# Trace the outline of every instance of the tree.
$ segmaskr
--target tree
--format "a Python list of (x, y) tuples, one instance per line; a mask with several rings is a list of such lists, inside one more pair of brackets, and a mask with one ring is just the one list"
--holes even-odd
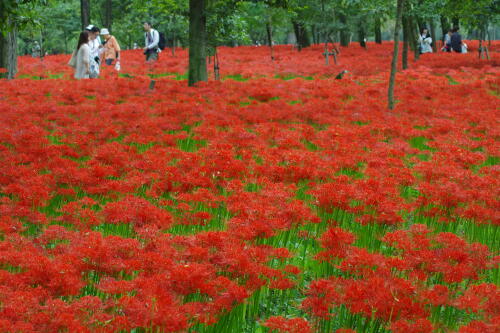
[(82, 0), (80, 1), (81, 5), (81, 14), (82, 30), (84, 30), (90, 23), (90, 0)]
[(375, 42), (378, 44), (382, 44), (382, 32), (381, 28), (382, 24), (381, 25), (381, 20), (378, 16), (377, 18), (376, 16), (374, 25), (375, 33)]
[(4, 68), (7, 69), (7, 78), (10, 79), (14, 78), (17, 72), (17, 31), (22, 28), (31, 23), (36, 23), (36, 13), (32, 8), (38, 3), (47, 3), (43, 0), (2, 0), (0, 3), (0, 68)]
[(105, 0), (104, 3), (104, 18), (103, 23), (106, 28), (111, 32), (112, 30), (113, 10), (113, 1), (111, 0)]
[(394, 93), (395, 81), (397, 69), (398, 58), (399, 52), (399, 38), (401, 27), (403, 10), (405, 2), (405, 0), (397, 0), (396, 20), (395, 24), (394, 37), (394, 47), (392, 60), (388, 92), (388, 107), (390, 110), (394, 109)]
[(198, 82), (203, 81), (207, 81), (208, 77), (206, 59), (207, 33), (206, 26), (207, 19), (206, 16), (206, 0), (189, 0), (189, 67), (188, 82), (189, 86), (193, 86)]
[(17, 72), (17, 30), (15, 25), (11, 30), (5, 33), (0, 33), (0, 68), (5, 68), (7, 71), (7, 75), (6, 75), (8, 79), (13, 79)]

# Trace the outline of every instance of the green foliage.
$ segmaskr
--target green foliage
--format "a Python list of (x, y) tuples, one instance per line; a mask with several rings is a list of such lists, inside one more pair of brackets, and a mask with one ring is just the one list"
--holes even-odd
[(37, 13), (34, 9), (36, 5), (46, 5), (49, 0), (2, 0), (0, 3), (0, 32), (5, 33), (11, 30), (14, 26), (21, 29), (31, 23), (37, 23)]

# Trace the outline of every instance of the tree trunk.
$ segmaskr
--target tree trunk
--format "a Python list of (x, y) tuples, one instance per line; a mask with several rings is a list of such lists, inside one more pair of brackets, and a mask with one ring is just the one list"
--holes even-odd
[(273, 44), (272, 37), (272, 27), (270, 22), (266, 23), (266, 28), (267, 38), (268, 46), (272, 48)]
[(111, 32), (112, 32), (112, 17), (113, 19), (112, 12), (112, 0), (105, 0), (104, 7), (104, 22), (103, 22), (106, 28)]
[(458, 17), (454, 17), (453, 19), (452, 17), (452, 23), (453, 27), (459, 27), (460, 21)]
[(40, 58), (44, 58), (46, 52), (45, 43), (45, 33), (43, 27), (40, 30)]
[(9, 79), (13, 79), (17, 73), (17, 31), (14, 26), (9, 32), (5, 33), (5, 35), (0, 32), (0, 68), (4, 68), (7, 70), (6, 77)]
[(409, 40), (411, 48), (414, 52), (414, 58), (416, 62), (420, 57), (420, 49), (418, 43), (418, 38), (419, 30), (417, 21), (414, 17), (410, 16), (408, 25), (409, 33), (408, 33), (410, 40)]
[(409, 45), (409, 41), (411, 37), (408, 17), (406, 15), (402, 17), (403, 36), (403, 40), (402, 61), (402, 66), (403, 70), (407, 69), (408, 67), (408, 57)]
[(298, 50), (301, 51), (301, 49), (310, 46), (310, 42), (307, 33), (306, 29), (303, 23), (298, 22), (294, 20), (292, 20), (292, 22), (297, 41)]
[(360, 22), (360, 25), (358, 31), (358, 40), (359, 42), (361, 47), (365, 48), (367, 47), (366, 40), (366, 36), (364, 27), (363, 22)]
[(381, 26), (381, 22), (380, 18), (377, 17), (375, 20), (375, 40), (377, 44), (382, 44), (382, 35)]
[(448, 20), (445, 16), (441, 15), (440, 18), (441, 27), (442, 31), (442, 37), (441, 39), (444, 43), (445, 36), (450, 28)]
[(268, 21), (266, 24), (267, 41), (268, 43), (269, 49), (270, 47), (271, 60), (274, 61), (273, 41), (272, 34), (272, 28), (271, 21)]
[(207, 71), (206, 56), (207, 33), (206, 30), (206, 0), (190, 0), (189, 3), (189, 78), (188, 82), (189, 86), (193, 86), (200, 81), (207, 81), (208, 77)]
[(318, 30), (316, 26), (317, 25), (313, 25), (315, 24), (311, 25), (311, 33), (313, 41), (313, 44), (319, 44), (319, 39)]
[(81, 16), (82, 30), (84, 30), (90, 23), (90, 0), (82, 0), (80, 1), (81, 7)]
[(434, 19), (431, 18), (429, 24), (430, 32), (432, 40), (432, 46), (433, 52), (437, 52), (437, 47), (436, 32), (436, 28)]
[(340, 45), (344, 47), (348, 47), (350, 42), (350, 34), (349, 30), (347, 26), (347, 17), (345, 14), (341, 13), (339, 14), (338, 15), (339, 21), (341, 22), (343, 26), (340, 31)]
[(402, 14), (405, 0), (397, 0), (397, 5), (396, 20), (394, 34), (394, 46), (391, 69), (388, 92), (388, 107), (390, 110), (394, 109), (394, 93), (395, 81), (397, 69), (398, 58), (399, 52), (399, 36), (401, 28)]

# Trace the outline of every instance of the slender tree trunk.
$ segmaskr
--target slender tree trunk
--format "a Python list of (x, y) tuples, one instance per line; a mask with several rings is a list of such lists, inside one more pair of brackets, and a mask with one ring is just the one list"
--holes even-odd
[(88, 26), (90, 23), (90, 0), (82, 0), (80, 1), (81, 7), (81, 16), (82, 30), (84, 30), (86, 26)]
[(188, 83), (190, 87), (201, 81), (207, 81), (208, 77), (207, 71), (206, 56), (207, 32), (206, 31), (206, 0), (190, 0), (189, 3), (189, 78)]
[(14, 26), (9, 32), (5, 33), (5, 35), (0, 32), (0, 68), (4, 68), (7, 70), (6, 77), (9, 79), (13, 79), (17, 73), (18, 68), (17, 65), (17, 30)]
[(408, 68), (408, 62), (409, 44), (409, 40), (411, 37), (409, 25), (409, 20), (408, 18), (405, 14), (402, 18), (403, 36), (403, 40), (402, 61), (402, 66), (403, 70)]
[(411, 48), (414, 52), (414, 57), (415, 61), (419, 60), (420, 56), (420, 49), (418, 43), (418, 38), (419, 32), (418, 23), (415, 17), (411, 16), (410, 15), (408, 25), (409, 33), (408, 33), (410, 40), (409, 40)]
[(172, 18), (172, 26), (174, 27), (173, 29), (172, 46), (172, 56), (175, 56), (176, 41), (177, 35), (176, 37), (176, 32), (175, 28), (176, 24), (176, 15), (174, 14)]
[(360, 44), (361, 47), (365, 48), (367, 47), (366, 40), (365, 28), (364, 27), (363, 22), (360, 22), (360, 24), (358, 30), (358, 40)]
[(405, 2), (405, 0), (397, 0), (397, 5), (396, 20), (394, 34), (394, 45), (393, 56), (391, 66), (391, 70), (389, 82), (388, 95), (388, 107), (390, 110), (394, 109), (394, 93), (395, 81), (397, 69), (398, 58), (399, 52), (399, 36), (401, 28), (402, 15)]
[(272, 27), (270, 22), (266, 23), (266, 28), (267, 38), (268, 46), (272, 48), (273, 44), (272, 37)]
[(441, 15), (440, 18), (441, 27), (442, 31), (442, 37), (441, 39), (444, 43), (445, 36), (450, 28), (448, 20), (445, 16)]
[(44, 58), (46, 52), (45, 43), (45, 35), (43, 27), (40, 30), (40, 58)]
[(377, 17), (375, 20), (375, 40), (377, 44), (382, 44), (382, 35), (381, 26), (381, 22), (380, 18)]
[(112, 21), (113, 17), (112, 10), (112, 5), (113, 1), (111, 0), (105, 0), (104, 7), (104, 22), (103, 22), (106, 28), (108, 28), (109, 31), (112, 32)]
[(271, 60), (274, 61), (274, 56), (273, 43), (272, 30), (272, 26), (270, 21), (269, 20), (266, 24), (267, 41), (268, 43), (269, 49), (270, 47)]
[(453, 19), (452, 17), (452, 23), (453, 27), (459, 27), (460, 21), (458, 17), (454, 17)]
[(350, 34), (349, 30), (347, 26), (347, 17), (344, 13), (339, 13), (338, 16), (340, 22), (342, 23), (343, 27), (341, 28), (340, 35), (340, 45), (346, 47), (348, 47), (350, 42)]
[(431, 18), (429, 24), (430, 32), (432, 40), (432, 46), (433, 52), (437, 52), (437, 48), (436, 31), (436, 27), (434, 19)]
[(292, 22), (297, 41), (298, 48), (299, 52), (303, 48), (310, 46), (310, 42), (307, 33), (306, 29), (303, 23), (293, 20)]

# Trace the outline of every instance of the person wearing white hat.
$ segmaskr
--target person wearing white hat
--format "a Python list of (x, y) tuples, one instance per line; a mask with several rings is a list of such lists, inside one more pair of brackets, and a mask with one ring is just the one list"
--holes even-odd
[(95, 78), (99, 77), (100, 71), (100, 56), (103, 51), (103, 47), (99, 36), (100, 32), (99, 28), (93, 25), (88, 25), (85, 30), (89, 32), (89, 42), (88, 44), (90, 48), (90, 78)]
[(119, 67), (120, 59), (120, 55), (121, 49), (115, 37), (111, 35), (108, 29), (104, 28), (100, 31), (104, 39), (103, 46), (104, 44), (104, 57), (106, 65), (111, 66), (116, 59), (116, 63), (115, 67)]

